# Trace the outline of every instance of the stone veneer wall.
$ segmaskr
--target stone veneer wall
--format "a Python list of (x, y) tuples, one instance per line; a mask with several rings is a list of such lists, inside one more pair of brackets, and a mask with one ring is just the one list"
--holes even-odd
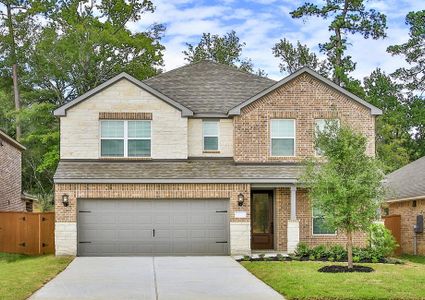
[[(367, 152), (370, 156), (375, 154), (375, 117), (371, 115), (370, 109), (358, 103), (311, 76), (307, 74), (303, 74), (265, 96), (242, 109), (241, 116), (234, 116), (234, 159), (238, 162), (298, 162), (314, 155), (314, 146), (313, 142), (315, 126), (315, 119), (340, 119), (341, 123), (348, 125), (364, 134), (368, 138)], [(270, 152), (270, 120), (276, 118), (295, 119), (296, 137), (295, 157), (271, 157)]]
[[(402, 253), (410, 254), (414, 254), (414, 233), (413, 229), (416, 222), (416, 215), (424, 215), (425, 211), (425, 198), (416, 200), (416, 207), (413, 207), (413, 200), (390, 203), (389, 206), (389, 215), (401, 215), (401, 243)], [(425, 233), (421, 233), (416, 235), (417, 241), (417, 255), (425, 255)]]
[(7, 141), (0, 138), (2, 145), (0, 148), (0, 211), (26, 211), (26, 203), (21, 198), (21, 151), (7, 142)]
[[(229, 212), (230, 220), (230, 248), (232, 254), (245, 254), (250, 252), (250, 184), (55, 184), (55, 205), (56, 227), (55, 231), (56, 243), (56, 255), (76, 255), (77, 238), (76, 234), (77, 230), (76, 224), (77, 218), (77, 198), (87, 199), (91, 198), (96, 199), (156, 199), (166, 198), (169, 199), (211, 199), (215, 198), (219, 199), (230, 198), (230, 208)], [(248, 212), (247, 217), (242, 219), (234, 217), (236, 210), (243, 210)], [(237, 198), (240, 193), (244, 194), (246, 200), (244, 205), (241, 209), (237, 203)], [(69, 207), (64, 207), (61, 202), (63, 193), (69, 195)]]
[[(306, 189), (297, 188), (297, 219), (299, 220), (300, 234), (300, 242), (303, 242), (311, 246), (316, 246), (320, 244), (330, 245), (335, 244), (340, 244), (345, 247), (346, 239), (345, 234), (339, 233), (335, 235), (313, 235), (312, 230), (312, 210), (309, 202), (308, 193)], [(277, 220), (275, 238), (276, 238), (275, 245), (277, 251), (287, 251), (287, 231), (288, 221), (290, 218), (290, 188), (277, 188), (275, 191), (275, 215)], [(362, 233), (356, 233), (354, 236), (353, 241), (356, 246), (364, 246), (366, 242), (366, 236)]]

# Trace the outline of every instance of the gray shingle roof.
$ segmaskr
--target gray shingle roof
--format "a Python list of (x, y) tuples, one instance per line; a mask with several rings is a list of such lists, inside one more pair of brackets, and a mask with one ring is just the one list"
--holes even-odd
[(391, 173), (386, 176), (386, 186), (388, 190), (387, 199), (385, 200), (392, 200), (410, 198), (424, 196), (425, 198), (425, 156)]
[(268, 78), (258, 76), (238, 70), (232, 67), (208, 61), (200, 61), (200, 62), (189, 64), (184, 66), (145, 80), (143, 82), (192, 110), (196, 114), (226, 114), (232, 108), (256, 94), (276, 83), (275, 81)]
[(103, 160), (95, 161), (90, 161), (64, 160), (60, 161), (54, 178), (55, 183), (93, 183), (97, 182), (110, 183), (184, 183), (207, 182), (224, 183), (228, 182), (245, 183), (294, 183), (304, 169), (303, 165), (291, 164), (237, 164), (231, 159), (188, 159), (190, 160), (168, 161), (107, 161)]

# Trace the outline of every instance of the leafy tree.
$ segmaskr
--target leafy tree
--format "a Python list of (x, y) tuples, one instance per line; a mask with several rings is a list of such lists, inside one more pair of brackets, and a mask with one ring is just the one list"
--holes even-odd
[(281, 72), (293, 73), (299, 69), (305, 66), (310, 68), (316, 71), (322, 75), (328, 77), (327, 62), (325, 61), (320, 61), (316, 54), (309, 49), (306, 45), (302, 45), (298, 40), (295, 46), (287, 39), (281, 39), (272, 49), (273, 53), (275, 57), (280, 58), (281, 62), (279, 65)]
[(384, 38), (386, 36), (385, 31), (387, 27), (385, 15), (373, 9), (367, 10), (364, 4), (365, 0), (326, 0), (323, 6), (307, 2), (290, 13), (293, 18), (300, 18), (308, 16), (314, 16), (332, 20), (328, 28), (332, 33), (328, 42), (319, 45), (321, 51), (326, 54), (333, 69), (333, 81), (339, 85), (344, 85), (349, 79), (347, 74), (351, 72), (355, 69), (355, 65), (350, 56), (345, 54), (348, 44), (347, 38), (348, 34), (361, 34), (366, 40), (370, 37), (374, 39)]
[(399, 45), (394, 45), (387, 48), (387, 51), (393, 55), (404, 55), (406, 61), (410, 66), (410, 68), (406, 67), (397, 69), (393, 75), (404, 82), (409, 90), (414, 91), (418, 91), (421, 93), (425, 92), (425, 10), (408, 13), (405, 23), (410, 26), (409, 39), (406, 43)]
[[(210, 33), (203, 33), (199, 43), (195, 46), (189, 43), (186, 43), (188, 49), (183, 51), (186, 60), (190, 62), (195, 62), (203, 60), (208, 60), (235, 67), (241, 70), (252, 73), (254, 72), (254, 67), (252, 61), (246, 58), (242, 58), (242, 51), (246, 44), (245, 42), (241, 42), (235, 31), (232, 31), (222, 36), (214, 35)], [(264, 76), (265, 74), (264, 70), (258, 69), (257, 75)]]
[(353, 233), (359, 231), (365, 231), (376, 216), (376, 212), (383, 194), (381, 182), (383, 175), (378, 163), (374, 158), (366, 155), (366, 149), (367, 141), (366, 137), (345, 126), (340, 127), (334, 122), (329, 122), (324, 130), (318, 133), (315, 143), (324, 153), (324, 159), (318, 161), (310, 161), (302, 178), (309, 188), (313, 206), (319, 208), (323, 215), (327, 225), (346, 234), (347, 241), (346, 245), (348, 254), (348, 269), (353, 267), (352, 243)]
[[(23, 71), (23, 67), (26, 62), (26, 54), (30, 48), (36, 27), (35, 17), (44, 11), (50, 2), (39, 0), (0, 0), (0, 3), (4, 8), (0, 10), (0, 77), (12, 78), (13, 88), (13, 99), (16, 112), (15, 117), (18, 116), (22, 105), (21, 101), (20, 88), (19, 73)], [(15, 127), (16, 139), (19, 140), (21, 136), (21, 125), (18, 118), (15, 122)]]
[(377, 155), (384, 165), (384, 169), (386, 173), (393, 171), (410, 162), (410, 156), (409, 143), (412, 138), (409, 132), (411, 127), (408, 114), (409, 108), (404, 96), (401, 92), (402, 88), (401, 84), (395, 82), (387, 75), (378, 68), (372, 72), (370, 76), (364, 79), (364, 85), (366, 93), (365, 99), (372, 104), (383, 110), (383, 115), (377, 118), (376, 127), (377, 141), (376, 139)]
[(31, 54), (31, 75), (28, 79), (43, 92), (48, 94), (52, 98), (51, 102), (60, 105), (82, 94), (119, 73), (124, 71), (140, 79), (144, 79), (157, 74), (162, 64), (162, 52), (164, 48), (160, 43), (161, 34), (164, 30), (164, 25), (154, 24), (148, 31), (132, 33), (127, 27), (128, 22), (139, 20), (145, 12), (153, 12), (154, 8), (151, 1), (115, 1), (111, 0), (103, 1), (96, 5), (94, 1), (64, 0), (59, 2), (49, 14), (49, 24), (43, 29)]

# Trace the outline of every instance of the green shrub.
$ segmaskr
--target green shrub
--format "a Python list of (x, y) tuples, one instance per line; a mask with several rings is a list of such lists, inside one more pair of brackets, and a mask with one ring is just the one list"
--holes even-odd
[(311, 251), (308, 245), (304, 243), (299, 243), (295, 251), (295, 255), (299, 257), (309, 257), (311, 253)]
[(353, 262), (356, 263), (357, 263), (361, 260), (359, 256), (353, 256)]
[(246, 255), (244, 255), (242, 259), (244, 261), (248, 261), (252, 258), (250, 256)]
[(347, 255), (347, 251), (340, 245), (334, 245), (330, 247), (328, 251), (329, 253), (329, 257), (333, 257), (334, 259), (338, 261), (344, 259), (346, 259)]
[(265, 256), (265, 254), (260, 254), (258, 255), (260, 260), (264, 260)]
[(386, 257), (393, 253), (394, 249), (398, 246), (393, 236), (389, 230), (382, 224), (370, 224), (368, 231), (368, 238), (369, 248), (373, 250), (379, 257)]
[(316, 260), (315, 255), (311, 254), (309, 257), (309, 260), (314, 261)]
[(325, 245), (318, 245), (312, 249), (312, 255), (314, 255), (318, 260), (323, 258), (327, 258), (328, 254), (328, 253), (327, 249)]

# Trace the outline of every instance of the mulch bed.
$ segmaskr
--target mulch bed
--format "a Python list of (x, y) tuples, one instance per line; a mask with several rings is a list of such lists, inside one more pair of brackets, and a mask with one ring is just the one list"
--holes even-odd
[(373, 268), (365, 266), (354, 265), (352, 269), (350, 269), (346, 266), (336, 265), (331, 265), (329, 266), (325, 266), (321, 268), (318, 270), (319, 272), (332, 273), (337, 273), (356, 272), (373, 272), (374, 270)]

